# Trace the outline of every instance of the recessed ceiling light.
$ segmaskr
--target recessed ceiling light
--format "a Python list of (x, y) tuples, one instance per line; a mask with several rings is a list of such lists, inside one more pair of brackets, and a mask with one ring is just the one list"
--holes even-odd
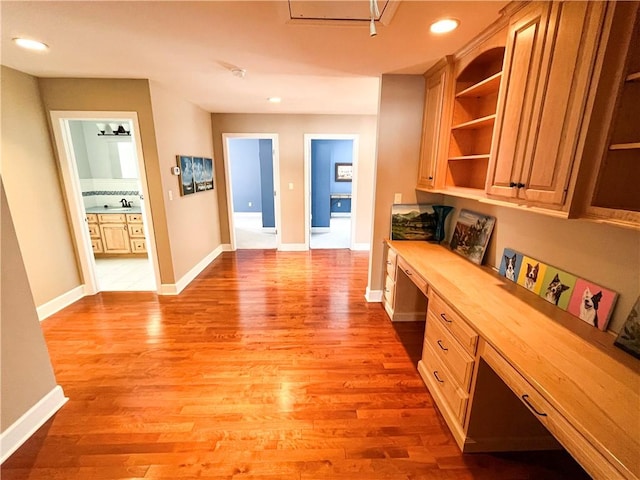
[(23, 48), (32, 50), (41, 51), (46, 51), (49, 47), (45, 44), (41, 42), (35, 40), (23, 38), (13, 38), (13, 41), (19, 46)]
[(454, 30), (459, 26), (460, 22), (455, 19), (448, 18), (446, 19), (442, 19), (433, 23), (430, 27), (430, 32), (437, 34), (441, 34), (450, 32)]
[(279, 103), (283, 100), (279, 97), (269, 97), (268, 100), (269, 102), (274, 103)]

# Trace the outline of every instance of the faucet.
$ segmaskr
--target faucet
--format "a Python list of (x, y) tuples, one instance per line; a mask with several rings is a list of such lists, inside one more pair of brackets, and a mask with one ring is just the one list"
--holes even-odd
[(122, 205), (124, 208), (128, 208), (132, 207), (132, 202), (130, 201), (128, 201), (124, 198), (123, 197), (120, 201)]

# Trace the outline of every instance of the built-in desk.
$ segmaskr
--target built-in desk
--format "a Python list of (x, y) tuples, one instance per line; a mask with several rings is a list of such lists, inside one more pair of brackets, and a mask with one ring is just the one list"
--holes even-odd
[[(556, 440), (596, 479), (638, 479), (640, 475), (640, 362), (613, 346), (614, 336), (601, 332), (487, 268), (479, 267), (439, 245), (409, 241), (388, 241), (388, 250), (397, 269), (396, 275), (405, 275), (401, 268), (409, 268), (409, 278), (416, 278), (415, 288), (428, 296), (424, 350), (418, 368), (462, 451), (516, 450), (552, 447)], [(403, 289), (396, 288), (385, 302), (402, 303)]]

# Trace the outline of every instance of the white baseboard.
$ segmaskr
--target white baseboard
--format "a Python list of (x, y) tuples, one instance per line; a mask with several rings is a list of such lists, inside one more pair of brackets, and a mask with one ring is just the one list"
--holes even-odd
[(223, 252), (229, 252), (233, 251), (231, 244), (223, 244), (219, 247), (221, 247)]
[(81, 285), (37, 307), (36, 310), (40, 321), (42, 321), (85, 296), (84, 285)]
[(226, 244), (221, 244), (213, 251), (205, 257), (188, 272), (174, 284), (162, 284), (159, 293), (161, 295), (178, 295), (214, 260), (225, 250), (225, 246), (229, 247), (230, 251), (230, 245)]
[(370, 249), (370, 244), (368, 243), (356, 243), (351, 246), (351, 250), (354, 251), (369, 251)]
[(297, 243), (295, 244), (281, 244), (279, 248), (278, 247), (278, 251), (306, 251), (308, 250), (307, 246), (303, 243)]
[(368, 286), (366, 289), (365, 298), (367, 302), (371, 302), (373, 303), (378, 302), (382, 302), (383, 296), (383, 291), (381, 290), (370, 290)]
[(62, 387), (57, 385), (3, 432), (0, 435), (0, 465), (27, 440), (48, 420), (69, 400), (64, 395)]

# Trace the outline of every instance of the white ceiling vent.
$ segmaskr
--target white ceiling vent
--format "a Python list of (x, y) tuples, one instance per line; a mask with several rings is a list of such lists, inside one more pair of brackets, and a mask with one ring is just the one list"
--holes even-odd
[[(305, 0), (288, 0), (289, 8), (289, 23), (308, 23), (330, 25), (362, 25), (362, 23), (371, 21), (371, 4), (369, 0), (319, 0), (315, 1)], [(389, 24), (401, 0), (376, 0), (380, 14), (374, 19), (384, 25)]]

